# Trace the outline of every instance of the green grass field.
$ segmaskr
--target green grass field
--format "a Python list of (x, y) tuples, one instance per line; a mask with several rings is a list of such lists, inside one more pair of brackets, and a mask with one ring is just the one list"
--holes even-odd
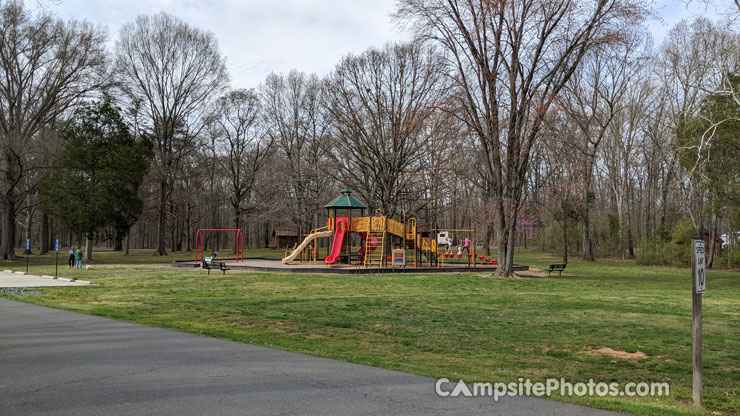
[[(699, 410), (691, 405), (691, 282), (689, 269), (637, 266), (628, 262), (604, 261), (593, 263), (571, 261), (563, 278), (493, 279), (479, 273), (459, 274), (334, 275), (230, 272), (225, 276), (187, 269), (171, 269), (167, 263), (177, 258), (192, 258), (190, 254), (154, 258), (148, 250), (124, 258), (120, 253), (100, 252), (93, 270), (69, 272), (64, 254), (60, 275), (91, 280), (98, 286), (42, 289), (41, 293), (11, 298), (63, 309), (403, 371), (416, 374), (475, 382), (516, 381), (520, 376), (535, 381), (563, 377), (571, 381), (670, 382), (672, 396), (659, 398), (599, 398), (555, 397), (563, 401), (640, 414), (740, 414), (740, 272), (708, 272), (708, 290), (704, 296), (704, 349), (705, 407)], [(643, 351), (648, 357), (637, 362), (588, 352), (604, 347), (630, 352)], [(53, 256), (33, 256), (29, 267), (33, 274), (54, 274)], [(522, 252), (515, 261), (543, 268), (557, 258)], [(0, 262), (0, 268), (25, 269), (25, 258), (14, 262)], [(280, 257), (283, 252), (271, 250), (249, 251), (252, 256)]]

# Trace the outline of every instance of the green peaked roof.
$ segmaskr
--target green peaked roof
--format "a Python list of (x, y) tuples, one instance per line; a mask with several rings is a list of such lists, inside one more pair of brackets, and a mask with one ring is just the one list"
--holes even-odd
[(350, 209), (362, 209), (367, 208), (352, 196), (350, 188), (345, 188), (340, 196), (335, 199), (325, 206), (325, 208)]

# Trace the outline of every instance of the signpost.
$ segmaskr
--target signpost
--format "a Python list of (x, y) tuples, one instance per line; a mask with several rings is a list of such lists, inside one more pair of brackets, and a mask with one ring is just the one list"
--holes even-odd
[(58, 277), (58, 266), (59, 248), (59, 239), (56, 239), (55, 249), (56, 255), (55, 275), (55, 277)]
[(26, 250), (26, 273), (24, 274), (28, 275), (29, 263), (30, 244), (30, 239), (27, 239)]
[(703, 240), (699, 237), (694, 237), (692, 248), (692, 285), (693, 347), (693, 403), (699, 407), (702, 403), (703, 384), (702, 363), (702, 294), (706, 289), (705, 250), (705, 245)]

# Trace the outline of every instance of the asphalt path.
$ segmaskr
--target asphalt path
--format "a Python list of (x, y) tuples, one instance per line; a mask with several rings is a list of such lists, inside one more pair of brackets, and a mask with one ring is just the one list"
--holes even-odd
[(0, 298), (0, 415), (349, 415), (425, 415), (448, 414), (463, 415), (608, 415), (613, 413), (532, 397), (507, 397), (495, 402), (489, 397), (440, 397), (435, 394), (435, 379), (317, 357), (128, 323), (32, 305)]

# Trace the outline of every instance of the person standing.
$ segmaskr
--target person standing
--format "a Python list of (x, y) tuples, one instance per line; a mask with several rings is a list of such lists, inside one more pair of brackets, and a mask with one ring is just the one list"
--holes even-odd
[(82, 264), (83, 252), (81, 251), (81, 247), (78, 247), (78, 248), (75, 253), (76, 267), (78, 269), (82, 269)]
[(68, 262), (69, 266), (70, 269), (74, 267), (75, 263), (75, 251), (73, 247), (71, 247), (68, 254), (69, 254)]

